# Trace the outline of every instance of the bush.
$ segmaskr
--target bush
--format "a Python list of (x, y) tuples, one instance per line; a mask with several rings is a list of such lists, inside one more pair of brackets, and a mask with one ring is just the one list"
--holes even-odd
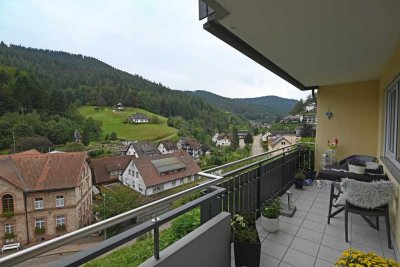
[(109, 135), (111, 136), (108, 138), (112, 141), (118, 140), (117, 139), (117, 133), (113, 132)]
[(62, 151), (67, 152), (76, 152), (85, 151), (85, 146), (81, 143), (67, 143), (62, 149)]
[(57, 231), (62, 231), (66, 230), (66, 226), (64, 225), (57, 225), (56, 228)]
[(94, 158), (104, 154), (104, 149), (100, 149), (96, 150), (93, 150), (88, 152), (88, 154), (89, 156)]
[(16, 236), (15, 235), (14, 233), (7, 233), (9, 232), (5, 233), (4, 238), (4, 240), (7, 240), (12, 239)]
[(171, 227), (172, 230), (176, 239), (179, 239), (186, 235), (195, 229), (200, 225), (200, 209), (196, 209), (192, 210), (181, 216), (177, 218), (172, 222)]
[(12, 211), (7, 211), (2, 213), (2, 217), (10, 219), (8, 218), (10, 218), (14, 216), (14, 212)]
[(278, 218), (282, 209), (280, 205), (280, 200), (279, 198), (275, 198), (275, 199), (267, 201), (263, 207), (262, 208), (262, 215), (267, 218), (271, 219), (275, 219)]
[(38, 234), (44, 234), (45, 232), (45, 228), (41, 228), (37, 227), (35, 229), (35, 233)]

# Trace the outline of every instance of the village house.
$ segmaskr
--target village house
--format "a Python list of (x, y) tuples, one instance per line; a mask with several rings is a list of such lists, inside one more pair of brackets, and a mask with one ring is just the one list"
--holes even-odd
[(249, 132), (248, 130), (238, 130), (238, 135), (239, 139), (244, 139)]
[(22, 153), (5, 156), (0, 156), (0, 209), (2, 214), (0, 218), (0, 244), (19, 242), (24, 245), (50, 239), (78, 229), (91, 223), (92, 219), (92, 169), (90, 161), (85, 152), (42, 154), (35, 150), (31, 150)]
[(149, 119), (147, 115), (141, 113), (137, 113), (133, 115), (130, 118), (131, 121), (137, 123), (149, 123)]
[(116, 111), (121, 111), (125, 109), (122, 103), (121, 102), (117, 103), (115, 106), (114, 104), (113, 110)]
[(311, 103), (309, 104), (304, 108), (306, 112), (315, 112), (317, 107), (316, 108), (316, 104), (315, 103)]
[(201, 145), (196, 139), (187, 137), (184, 137), (180, 139), (177, 144), (178, 149), (184, 150), (185, 151), (195, 159), (198, 159), (202, 154)]
[(306, 113), (302, 115), (301, 122), (306, 123), (304, 124), (308, 124), (315, 125), (317, 123), (316, 114), (317, 113)]
[(231, 145), (231, 141), (229, 135), (224, 133), (221, 133), (218, 137), (216, 142), (216, 146), (218, 147), (229, 146)]
[(164, 140), (160, 142), (158, 146), (158, 150), (159, 150), (161, 154), (167, 154), (172, 153), (178, 150), (177, 144), (170, 140)]
[(289, 115), (287, 116), (280, 121), (280, 122), (285, 124), (294, 123), (299, 123), (301, 120), (301, 115)]
[(213, 137), (212, 138), (212, 142), (215, 143), (216, 143), (219, 136), (219, 133), (215, 133)]
[(92, 160), (94, 170), (95, 184), (97, 185), (101, 185), (113, 183), (120, 181), (123, 173), (132, 159), (136, 157), (132, 155), (123, 155), (125, 156), (108, 157), (104, 157)]
[(152, 142), (148, 141), (136, 141), (138, 142), (134, 142), (130, 143), (126, 151), (125, 150), (125, 155), (132, 155), (136, 157), (137, 158), (148, 156), (152, 156), (160, 154), (160, 151), (159, 151), (157, 146)]
[(262, 142), (264, 142), (268, 141), (268, 137), (272, 135), (271, 133), (267, 131), (267, 132), (264, 133), (261, 137)]
[(132, 159), (122, 175), (121, 183), (146, 196), (152, 195), (178, 186), (197, 179), (197, 173), (201, 171), (198, 165), (188, 153), (184, 151), (179, 151), (171, 153), (159, 155), (151, 157), (136, 158)]
[(292, 143), (289, 139), (288, 136), (276, 135), (274, 136), (269, 137), (268, 142), (268, 151), (271, 151), (283, 148), (285, 149), (283, 149), (279, 151), (273, 152), (269, 155), (273, 156), (278, 155), (285, 151), (289, 150), (289, 148), (284, 148), (285, 147), (289, 146), (294, 143)]

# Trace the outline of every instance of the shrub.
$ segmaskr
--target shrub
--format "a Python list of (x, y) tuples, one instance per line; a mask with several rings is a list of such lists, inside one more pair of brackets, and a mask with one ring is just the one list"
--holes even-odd
[(305, 180), (305, 175), (302, 170), (298, 171), (297, 171), (294, 177), (295, 179), (300, 180)]
[(179, 239), (186, 235), (195, 229), (200, 225), (200, 209), (197, 208), (192, 210), (181, 216), (172, 221), (171, 228), (173, 232), (176, 239)]
[(7, 233), (9, 232), (5, 233), (4, 238), (4, 240), (7, 240), (12, 239), (16, 236), (15, 235), (14, 233)]
[(56, 228), (57, 231), (64, 231), (66, 228), (66, 226), (64, 225), (57, 225)]
[(235, 241), (249, 242), (258, 242), (258, 234), (257, 230), (255, 226), (255, 215), (251, 213), (244, 213), (242, 214), (235, 214), (232, 219), (231, 222), (231, 229), (233, 233), (233, 236)]

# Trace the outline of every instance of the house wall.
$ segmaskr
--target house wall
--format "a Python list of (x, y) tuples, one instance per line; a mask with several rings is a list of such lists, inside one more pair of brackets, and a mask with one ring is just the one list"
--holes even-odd
[[(316, 165), (319, 170), (320, 166), (322, 154), (328, 149), (327, 144), (328, 140), (333, 141), (336, 137), (339, 141), (336, 157), (336, 161), (351, 155), (356, 154), (376, 155), (377, 148), (378, 132), (377, 130), (379, 109), (378, 81), (370, 81), (357, 83), (328, 86), (322, 86), (318, 91), (317, 129), (316, 138)], [(327, 111), (332, 111), (333, 115), (329, 120), (325, 114)]]
[[(400, 47), (399, 45), (391, 58), (388, 63), (379, 81), (379, 101), (378, 134), (378, 141), (377, 154), (381, 157), (385, 156), (384, 155), (385, 120), (385, 109), (386, 89), (390, 84), (400, 73)], [(385, 172), (389, 178), (396, 186), (396, 195), (393, 200), (390, 206), (390, 211), (391, 225), (393, 230), (395, 234), (396, 241), (398, 248), (400, 244), (400, 187), (398, 183), (395, 178), (395, 174), (390, 172), (386, 165), (382, 161), (380, 162), (384, 167)]]
[[(122, 177), (122, 183), (127, 186), (128, 186), (132, 189), (144, 195), (146, 194), (146, 186), (141, 176), (139, 171), (133, 161), (131, 161), (131, 162), (128, 166), (124, 171)], [(136, 173), (138, 173), (138, 177), (136, 177)], [(130, 169), (130, 173), (129, 175), (129, 171)], [(139, 189), (141, 188), (142, 190)]]
[(25, 207), (23, 191), (19, 188), (8, 182), (0, 178), (0, 186), (1, 190), (0, 197), (0, 213), (4, 212), (3, 211), (2, 202), (1, 200), (4, 194), (9, 194), (13, 196), (14, 206), (14, 215), (10, 218), (6, 218), (0, 215), (0, 245), (2, 246), (5, 240), (3, 238), (5, 234), (5, 224), (12, 223), (14, 228), (14, 234), (17, 236), (14, 238), (14, 242), (18, 242), (24, 245), (28, 242), (25, 219)]

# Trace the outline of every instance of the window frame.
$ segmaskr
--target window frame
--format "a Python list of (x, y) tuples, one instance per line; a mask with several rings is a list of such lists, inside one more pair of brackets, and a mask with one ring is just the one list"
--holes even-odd
[[(59, 207), (64, 207), (65, 205), (65, 199), (63, 195), (59, 195), (57, 196), (56, 197), (56, 205), (57, 209)], [(59, 201), (61, 200), (62, 198), (62, 205), (60, 205)]]
[[(13, 212), (15, 211), (15, 207), (14, 196), (8, 193), (2, 195), (1, 199), (2, 203), (2, 212)], [(5, 198), (9, 196), (11, 198)]]
[[(43, 197), (36, 197), (38, 198), (34, 198), (34, 208), (35, 210), (39, 210), (44, 209), (44, 201)], [(41, 203), (41, 207), (40, 204), (38, 207), (37, 203)]]
[[(41, 228), (46, 228), (45, 224), (46, 222), (45, 223), (45, 218), (36, 218), (35, 221), (35, 229), (37, 228), (43, 229)], [(39, 227), (38, 228), (38, 223), (39, 223)]]
[(386, 93), (385, 114), (384, 123), (385, 121), (384, 148), (384, 157), (388, 159), (396, 168), (400, 169), (400, 148), (399, 144), (400, 140), (400, 124), (399, 120), (400, 112), (400, 74), (387, 88)]
[[(65, 226), (66, 224), (66, 216), (64, 215), (57, 215), (56, 218), (56, 226)], [(61, 220), (61, 224), (59, 223)]]
[[(4, 225), (4, 229), (5, 233), (9, 233), (10, 234), (14, 233), (14, 224), (12, 223), (5, 223)], [(11, 228), (11, 232), (10, 230)]]

